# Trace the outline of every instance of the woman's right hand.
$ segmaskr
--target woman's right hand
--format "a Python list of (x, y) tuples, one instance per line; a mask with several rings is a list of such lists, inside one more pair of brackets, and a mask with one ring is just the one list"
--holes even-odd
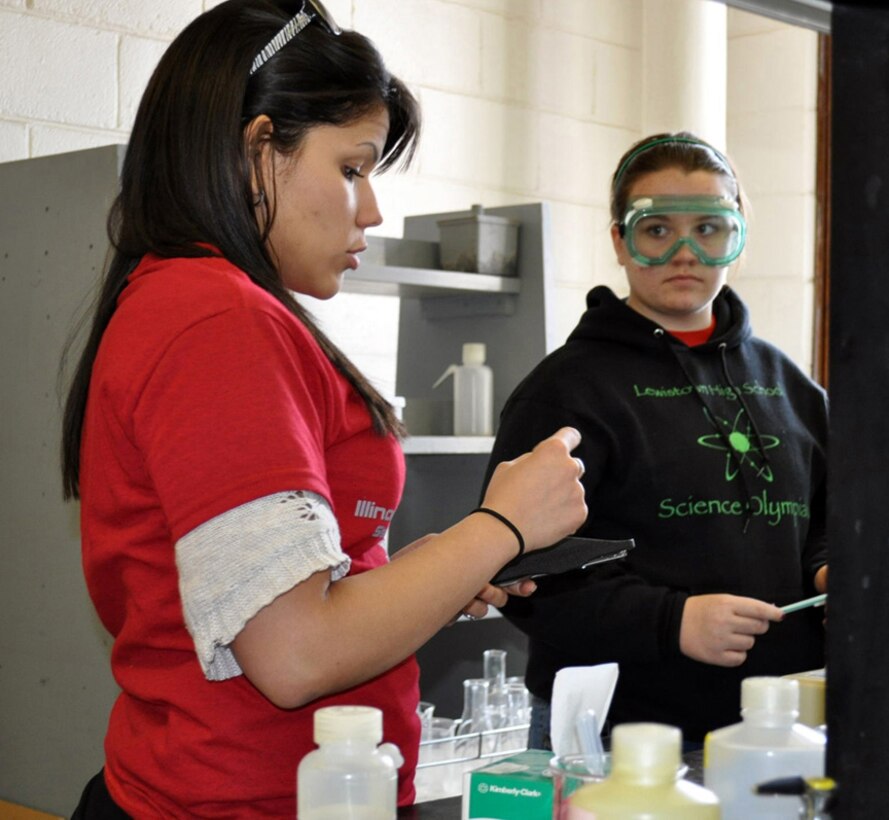
[[(334, 582), (329, 570), (316, 572), (283, 593), (252, 617), (232, 642), (232, 650), (245, 675), (274, 705), (289, 709), (305, 705), (328, 694), (342, 692), (385, 672), (417, 649), (456, 614), (467, 607), (472, 615), (482, 615), (488, 605), (505, 603), (506, 592), (486, 583), (515, 553), (515, 541), (504, 525), (490, 516), (468, 516), (437, 535), (425, 537), (394, 554), (393, 560), (366, 572), (358, 572)], [(485, 504), (510, 519), (521, 531), (529, 549), (548, 545), (577, 529), (587, 515), (579, 480), (580, 465), (569, 453), (580, 441), (580, 433), (567, 427), (535, 447), (533, 451), (498, 467), (485, 495)], [(341, 651), (329, 652), (334, 644)], [(299, 628), (309, 622), (312, 629)]]
[(735, 667), (742, 664), (755, 643), (755, 638), (767, 632), (771, 622), (781, 621), (785, 615), (780, 608), (756, 599), (728, 594), (709, 594), (689, 597), (685, 603), (680, 630), (680, 649), (684, 655), (694, 660), (723, 667)]
[(584, 466), (570, 454), (580, 443), (580, 433), (572, 427), (564, 427), (526, 453), (511, 461), (501, 462), (494, 471), (484, 497), (483, 506), (496, 510), (510, 520), (522, 533), (527, 551), (546, 547), (575, 532), (587, 518), (587, 508), (584, 499), (584, 489), (580, 481)]

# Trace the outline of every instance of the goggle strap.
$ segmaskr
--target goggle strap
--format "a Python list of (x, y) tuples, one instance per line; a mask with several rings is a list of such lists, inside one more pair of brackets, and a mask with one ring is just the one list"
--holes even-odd
[(724, 166), (729, 175), (734, 179), (732, 168), (726, 157), (716, 148), (702, 140), (690, 137), (670, 136), (650, 141), (638, 147), (630, 153), (615, 173), (613, 187), (616, 190), (623, 175), (634, 160), (641, 154), (659, 145), (668, 144), (686, 144), (699, 146), (712, 152)]

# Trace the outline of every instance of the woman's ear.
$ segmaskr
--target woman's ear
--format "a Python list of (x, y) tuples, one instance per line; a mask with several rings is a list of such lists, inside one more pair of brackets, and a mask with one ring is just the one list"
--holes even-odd
[(254, 205), (258, 206), (264, 204), (268, 195), (268, 186), (273, 183), (274, 176), (273, 169), (273, 155), (274, 151), (271, 138), (274, 130), (272, 122), (268, 116), (264, 114), (256, 117), (250, 121), (244, 130), (244, 148), (250, 169), (250, 182)]
[(626, 267), (630, 260), (630, 258), (626, 248), (626, 244), (621, 236), (619, 226), (613, 223), (610, 230), (611, 237), (618, 263), (623, 267)]

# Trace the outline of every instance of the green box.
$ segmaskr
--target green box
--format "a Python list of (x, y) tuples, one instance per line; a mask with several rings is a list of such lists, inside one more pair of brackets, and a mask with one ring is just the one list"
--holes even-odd
[(538, 750), (528, 750), (500, 760), (465, 774), (462, 804), (464, 820), (551, 820), (553, 808), (553, 779), (549, 772), (549, 765), (553, 752)]

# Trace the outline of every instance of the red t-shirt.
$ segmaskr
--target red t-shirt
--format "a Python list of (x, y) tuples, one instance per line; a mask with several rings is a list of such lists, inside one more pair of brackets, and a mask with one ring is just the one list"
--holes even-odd
[(711, 338), (716, 326), (716, 317), (713, 316), (709, 325), (705, 328), (690, 331), (668, 330), (669, 333), (681, 341), (689, 347), (695, 347), (705, 343)]
[[(220, 258), (166, 260), (148, 256), (134, 271), (102, 340), (92, 374), (82, 447), (81, 472), (83, 562), (89, 590), (102, 622), (114, 637), (111, 668), (122, 691), (112, 711), (106, 741), (106, 777), (112, 797), (135, 817), (295, 817), (295, 774), (299, 760), (313, 748), (312, 725), (315, 708), (336, 703), (373, 705), (384, 710), (384, 737), (399, 746), (407, 762), (400, 771), (399, 803), (412, 803), (419, 730), (415, 709), (418, 697), (418, 671), (413, 657), (367, 683), (293, 711), (273, 706), (244, 676), (211, 683), (204, 677), (183, 619), (174, 552), (176, 541), (199, 525), (232, 508), (273, 493), (301, 489), (316, 492), (330, 503), (339, 523), (343, 548), (352, 558), (351, 575), (387, 562), (380, 539), (403, 491), (404, 463), (400, 445), (391, 437), (376, 436), (363, 401), (335, 369), (300, 322), (238, 269)], [(367, 509), (387, 511), (369, 517)]]

